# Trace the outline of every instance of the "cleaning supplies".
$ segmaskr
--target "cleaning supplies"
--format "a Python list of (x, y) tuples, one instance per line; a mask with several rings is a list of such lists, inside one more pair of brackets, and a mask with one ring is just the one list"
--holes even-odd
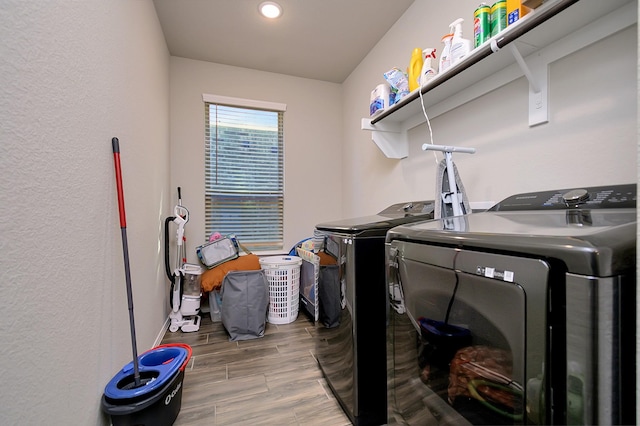
[(499, 0), (494, 3), (491, 7), (491, 11), (490, 24), (491, 29), (490, 36), (492, 37), (496, 35), (507, 27), (507, 18), (506, 14), (507, 10), (507, 4), (506, 0)]
[(423, 62), (422, 49), (418, 48), (414, 48), (411, 56), (409, 68), (407, 73), (409, 77), (409, 90), (410, 92), (420, 87), (420, 79)]
[(391, 89), (390, 84), (384, 83), (379, 85), (371, 92), (370, 101), (370, 116), (374, 116), (383, 111), (387, 108), (392, 104), (391, 99)]
[(528, 7), (523, 5), (521, 0), (507, 0), (507, 8), (506, 12), (507, 20), (507, 25), (513, 25), (532, 10)]
[(435, 68), (436, 52), (436, 48), (428, 48), (422, 50), (423, 58), (423, 63), (420, 75), (420, 86), (423, 86), (436, 75), (437, 72)]
[(451, 42), (454, 35), (450, 33), (444, 35), (441, 40), (444, 45), (439, 64), (439, 72), (441, 73), (447, 70), (451, 65)]
[(452, 33), (453, 33), (453, 37), (451, 41), (451, 67), (457, 63), (469, 54), (472, 49), (472, 44), (471, 40), (463, 38), (462, 29), (463, 18), (459, 18), (449, 25)]
[(405, 72), (402, 71), (398, 68), (395, 67), (390, 70), (384, 73), (383, 75), (385, 79), (389, 84), (391, 88), (390, 98), (389, 105), (393, 105), (399, 101), (405, 96), (409, 94), (408, 85), (408, 78)]
[(474, 12), (474, 48), (478, 47), (490, 38), (491, 32), (490, 18), (491, 16), (491, 7), (486, 3), (481, 3)]

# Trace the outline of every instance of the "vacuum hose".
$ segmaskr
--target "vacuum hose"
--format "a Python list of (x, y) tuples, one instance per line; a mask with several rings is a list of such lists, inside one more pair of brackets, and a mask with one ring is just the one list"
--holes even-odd
[(164, 231), (165, 247), (165, 268), (166, 274), (168, 278), (173, 285), (175, 282), (175, 277), (173, 273), (170, 268), (169, 240), (169, 223), (174, 221), (175, 217), (170, 216), (165, 219)]

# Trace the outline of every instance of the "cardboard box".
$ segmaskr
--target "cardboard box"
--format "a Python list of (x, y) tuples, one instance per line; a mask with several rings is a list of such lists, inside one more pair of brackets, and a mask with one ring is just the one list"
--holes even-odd
[(529, 8), (534, 9), (540, 6), (544, 1), (545, 0), (523, 0), (521, 1), (522, 5), (523, 5)]
[(507, 26), (514, 24), (532, 10), (530, 7), (523, 5), (523, 1), (519, 0), (507, 0)]

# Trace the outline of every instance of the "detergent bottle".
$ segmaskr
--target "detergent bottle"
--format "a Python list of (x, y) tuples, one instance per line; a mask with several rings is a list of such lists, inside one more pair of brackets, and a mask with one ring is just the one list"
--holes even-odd
[(463, 18), (459, 18), (450, 24), (450, 29), (453, 34), (451, 42), (451, 65), (454, 65), (468, 55), (472, 49), (472, 43), (470, 39), (464, 39), (462, 35), (462, 24), (465, 20)]
[(439, 65), (439, 72), (441, 73), (447, 70), (451, 65), (451, 42), (454, 35), (450, 33), (444, 35), (441, 40), (444, 45), (441, 55)]
[(419, 48), (415, 48), (412, 52), (410, 63), (407, 74), (409, 78), (409, 90), (410, 92), (421, 86), (419, 85), (420, 77), (423, 64), (422, 50)]
[(423, 64), (420, 76), (420, 86), (423, 86), (436, 75), (437, 72), (435, 68), (436, 52), (436, 48), (427, 48), (422, 50), (423, 56)]

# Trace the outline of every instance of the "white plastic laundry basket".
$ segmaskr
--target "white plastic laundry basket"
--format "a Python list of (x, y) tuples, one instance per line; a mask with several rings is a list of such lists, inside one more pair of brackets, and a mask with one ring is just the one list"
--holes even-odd
[(258, 259), (261, 267), (264, 272), (269, 284), (269, 305), (267, 319), (269, 323), (276, 324), (286, 324), (294, 321), (298, 317), (299, 303), (299, 292), (300, 270), (302, 262), (302, 258), (295, 256), (271, 256)]

